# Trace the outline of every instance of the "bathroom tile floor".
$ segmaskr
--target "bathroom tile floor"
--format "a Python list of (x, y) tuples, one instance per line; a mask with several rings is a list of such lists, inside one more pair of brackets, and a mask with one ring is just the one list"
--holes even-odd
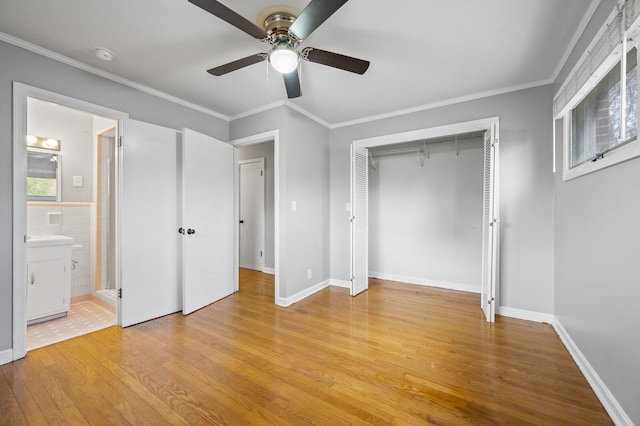
[(27, 326), (27, 350), (32, 350), (105, 328), (116, 324), (116, 314), (93, 300), (85, 300), (77, 303), (72, 303), (70, 309), (65, 317), (36, 324)]

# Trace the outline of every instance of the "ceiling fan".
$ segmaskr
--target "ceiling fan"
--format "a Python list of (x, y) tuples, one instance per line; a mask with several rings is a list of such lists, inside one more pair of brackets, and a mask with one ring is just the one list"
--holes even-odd
[(298, 13), (295, 9), (284, 6), (278, 6), (266, 9), (259, 17), (259, 22), (263, 23), (263, 28), (256, 25), (216, 0), (189, 0), (189, 2), (205, 10), (261, 41), (269, 44), (271, 48), (269, 52), (256, 54), (207, 70), (211, 75), (219, 76), (267, 60), (275, 70), (283, 74), (287, 95), (289, 99), (301, 96), (301, 91), (298, 70), (300, 59), (363, 75), (368, 68), (371, 62), (307, 46), (300, 53), (296, 47), (349, 0), (312, 0), (302, 12)]

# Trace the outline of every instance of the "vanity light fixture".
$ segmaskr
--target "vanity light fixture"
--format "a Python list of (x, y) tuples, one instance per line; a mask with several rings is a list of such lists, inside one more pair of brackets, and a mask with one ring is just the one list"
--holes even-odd
[(49, 150), (60, 151), (61, 147), (61, 142), (59, 139), (38, 137), (31, 135), (27, 135), (26, 140), (27, 146), (30, 148), (37, 148)]

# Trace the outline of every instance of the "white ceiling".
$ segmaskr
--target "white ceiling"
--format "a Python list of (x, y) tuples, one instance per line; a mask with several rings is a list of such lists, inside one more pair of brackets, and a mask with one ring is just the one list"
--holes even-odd
[[(350, 0), (310, 36), (300, 47), (311, 46), (372, 61), (369, 70), (362, 76), (308, 62), (302, 62), (302, 97), (290, 101), (331, 125), (469, 96), (552, 82), (597, 0), (466, 0), (450, 1), (418, 0)], [(256, 53), (266, 51), (266, 46), (238, 29), (184, 0), (0, 0), (0, 31), (9, 35), (232, 118), (287, 99), (282, 78), (264, 63), (251, 66), (220, 77), (209, 76), (207, 69)], [(264, 8), (283, 3), (302, 10), (310, 0), (242, 1), (220, 1), (253, 22)], [(104, 46), (114, 51), (116, 56), (111, 62), (103, 62), (92, 53), (93, 46)]]

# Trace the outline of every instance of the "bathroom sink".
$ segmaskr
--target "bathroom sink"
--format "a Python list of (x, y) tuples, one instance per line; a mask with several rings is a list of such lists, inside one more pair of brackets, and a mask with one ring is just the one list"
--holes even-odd
[(27, 240), (27, 247), (38, 247), (60, 245), (68, 245), (73, 244), (73, 238), (68, 236), (60, 235), (39, 235), (37, 236), (29, 236)]

